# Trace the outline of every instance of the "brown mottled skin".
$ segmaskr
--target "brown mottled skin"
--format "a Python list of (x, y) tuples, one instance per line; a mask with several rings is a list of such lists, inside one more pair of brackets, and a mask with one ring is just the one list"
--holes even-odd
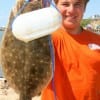
[[(1, 61), (5, 77), (7, 80), (10, 86), (14, 88), (20, 95), (20, 100), (32, 100), (32, 97), (38, 95), (41, 91), (48, 83), (50, 80), (52, 75), (51, 66), (51, 61), (49, 45), (48, 40), (48, 36), (47, 36), (25, 43), (15, 38), (13, 35), (10, 27), (12, 23), (12, 20), (15, 16), (20, 8), (21, 7), (22, 7), (24, 0), (16, 0), (18, 1), (15, 6), (13, 10), (11, 11), (8, 23), (5, 31), (3, 36), (1, 48)], [(41, 1), (32, 1), (26, 6), (22, 13), (28, 12), (33, 10), (42, 8), (42, 4)]]

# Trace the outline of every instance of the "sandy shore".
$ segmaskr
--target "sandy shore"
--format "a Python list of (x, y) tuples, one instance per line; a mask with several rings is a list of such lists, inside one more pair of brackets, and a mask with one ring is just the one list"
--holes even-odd
[[(4, 84), (4, 80), (6, 79), (3, 78), (1, 79), (0, 80), (0, 100), (19, 100), (19, 96), (12, 88), (7, 85), (9, 84)], [(32, 100), (42, 100), (40, 98), (42, 97), (38, 96), (35, 96), (37, 97), (32, 98)]]
[(8, 88), (10, 89), (1, 89), (0, 92), (0, 100), (19, 100), (19, 98), (18, 94), (16, 94), (12, 88)]
[(4, 78), (0, 78), (0, 100), (19, 100), (18, 97), (19, 97), (18, 94), (16, 94), (14, 90), (7, 85), (9, 84), (5, 84), (4, 80), (5, 82), (5, 79)]

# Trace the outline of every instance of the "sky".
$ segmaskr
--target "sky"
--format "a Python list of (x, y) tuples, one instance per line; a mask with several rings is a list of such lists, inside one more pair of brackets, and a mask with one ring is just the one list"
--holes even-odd
[[(10, 12), (15, 3), (16, 0), (0, 0), (0, 27), (3, 26), (5, 26), (8, 20)], [(88, 4), (83, 18), (88, 18), (96, 14), (99, 14), (100, 16), (100, 0), (90, 0)]]

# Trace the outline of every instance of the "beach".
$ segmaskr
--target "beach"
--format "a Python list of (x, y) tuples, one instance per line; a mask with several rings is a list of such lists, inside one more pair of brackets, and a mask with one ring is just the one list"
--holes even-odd
[(18, 94), (16, 94), (14, 90), (8, 86), (8, 83), (5, 83), (6, 78), (5, 80), (5, 78), (0, 78), (0, 100), (18, 100)]
[[(19, 94), (17, 94), (14, 90), (14, 88), (13, 90), (10, 86), (9, 88), (9, 85), (4, 83), (5, 78), (0, 78), (0, 100), (19, 100)], [(42, 97), (38, 96), (35, 96), (37, 97), (32, 98), (32, 100), (42, 100), (40, 98)]]

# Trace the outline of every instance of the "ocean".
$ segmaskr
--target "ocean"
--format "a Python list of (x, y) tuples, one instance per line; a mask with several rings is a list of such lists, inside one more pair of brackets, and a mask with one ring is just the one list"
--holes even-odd
[(0, 43), (2, 38), (3, 32), (4, 31), (0, 31)]
[[(0, 65), (0, 78), (4, 77), (3, 76), (3, 73), (1, 63)], [(2, 34), (3, 36), (3, 31), (0, 31), (0, 43), (1, 45)]]

